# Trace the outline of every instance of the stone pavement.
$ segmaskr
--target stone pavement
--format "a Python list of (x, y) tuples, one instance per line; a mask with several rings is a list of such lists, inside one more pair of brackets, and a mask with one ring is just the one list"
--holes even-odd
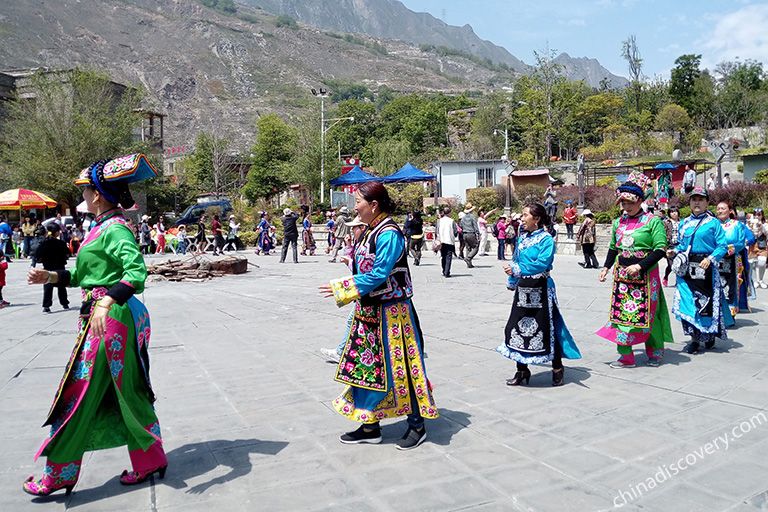
[[(503, 382), (514, 373), (514, 364), (494, 352), (501, 339), (511, 300), (499, 262), (493, 257), (478, 258), (475, 270), (456, 260), (452, 279), (441, 278), (438, 259), (430, 254), (413, 271), (416, 305), (425, 334), (428, 370), (442, 418), (428, 423), (429, 440), (415, 451), (399, 452), (393, 445), (404, 429), (403, 420), (385, 424), (383, 445), (340, 445), (338, 434), (356, 427), (330, 409), (330, 402), (343, 388), (332, 380), (334, 368), (318, 353), (321, 347), (334, 347), (342, 336), (348, 311), (317, 295), (317, 285), (345, 273), (343, 265), (327, 263), (324, 255), (304, 258), (296, 265), (250, 254), (259, 267), (246, 274), (200, 283), (151, 282), (143, 296), (153, 318), (152, 377), (158, 397), (157, 408), (171, 465), (165, 479), (129, 488), (119, 485), (118, 476), (129, 463), (125, 447), (86, 454), (81, 479), (71, 497), (32, 498), (20, 491), (23, 478), (43, 468), (31, 458), (48, 430), (40, 428), (74, 341), (75, 310), (41, 314), (41, 288), (23, 285), (26, 263), (12, 262), (4, 295), (15, 305), (0, 311), (0, 510), (158, 511), (304, 511), (515, 510), (590, 511), (615, 509), (654, 511), (751, 511), (768, 509), (768, 374), (765, 370), (768, 290), (761, 290), (753, 312), (738, 317), (738, 327), (714, 352), (693, 356), (680, 353), (684, 339), (678, 323), (674, 322), (676, 342), (669, 347), (663, 366), (614, 371), (606, 365), (616, 357), (614, 346), (592, 334), (606, 320), (609, 285), (597, 283), (597, 271), (580, 269), (574, 256), (558, 256), (554, 273), (562, 312), (585, 357), (566, 363), (566, 386), (552, 389), (550, 368), (536, 367), (529, 387), (509, 388)], [(670, 304), (673, 288), (665, 289)]]

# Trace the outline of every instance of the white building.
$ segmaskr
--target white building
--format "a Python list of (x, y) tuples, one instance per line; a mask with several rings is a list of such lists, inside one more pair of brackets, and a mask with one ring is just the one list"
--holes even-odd
[(435, 162), (429, 171), (437, 176), (439, 197), (457, 197), (460, 203), (466, 203), (467, 190), (482, 187), (492, 187), (496, 185), (502, 185), (507, 182), (501, 179), (509, 173), (508, 162), (503, 160), (459, 160), (455, 161), (447, 161)]

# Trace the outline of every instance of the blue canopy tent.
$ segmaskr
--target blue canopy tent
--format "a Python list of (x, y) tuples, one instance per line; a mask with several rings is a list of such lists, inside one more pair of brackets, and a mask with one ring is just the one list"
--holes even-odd
[(421, 170), (417, 168), (409, 162), (391, 175), (384, 177), (383, 180), (386, 183), (407, 183), (436, 180), (436, 176)]
[(661, 163), (654, 166), (654, 169), (660, 169), (672, 170), (677, 168), (678, 166), (671, 163), (665, 162), (666, 163)]
[(363, 171), (359, 166), (355, 166), (352, 170), (338, 177), (331, 180), (330, 181), (331, 186), (342, 186), (359, 184), (370, 181), (378, 181), (382, 179), (380, 178), (369, 174)]

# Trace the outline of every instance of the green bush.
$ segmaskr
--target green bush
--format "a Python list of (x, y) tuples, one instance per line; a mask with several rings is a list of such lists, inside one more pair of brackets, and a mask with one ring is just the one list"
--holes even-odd
[(408, 212), (419, 211), (423, 211), (423, 199), (426, 195), (425, 191), (422, 185), (418, 183), (403, 185), (386, 185), (390, 197), (395, 204), (395, 213), (404, 214)]
[(543, 201), (544, 196), (546, 189), (541, 186), (526, 184), (515, 188), (514, 195), (518, 203), (523, 204), (530, 201), (534, 201), (539, 202)]
[(753, 182), (760, 184), (768, 184), (768, 169), (763, 169), (756, 172)]
[(245, 246), (251, 247), (256, 245), (258, 234), (253, 231), (243, 231), (239, 233), (240, 239)]
[(496, 208), (500, 208), (504, 206), (506, 199), (506, 191), (504, 187), (500, 185), (492, 187), (485, 187), (470, 189), (467, 192), (467, 201), (472, 203), (477, 208), (477, 212), (482, 210), (487, 212)]
[(280, 28), (284, 27), (292, 29), (299, 29), (298, 24), (295, 19), (289, 16), (285, 15), (281, 15), (276, 18), (275, 23), (276, 27)]

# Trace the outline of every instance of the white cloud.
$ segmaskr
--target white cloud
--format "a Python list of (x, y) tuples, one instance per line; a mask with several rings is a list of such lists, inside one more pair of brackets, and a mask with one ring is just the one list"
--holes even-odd
[(766, 27), (768, 23), (768, 5), (750, 5), (720, 17), (716, 22), (712, 32), (705, 40), (701, 41), (701, 45), (704, 50), (701, 64), (711, 69), (718, 63), (727, 60), (742, 59), (753, 59), (768, 64), (768, 34)]

